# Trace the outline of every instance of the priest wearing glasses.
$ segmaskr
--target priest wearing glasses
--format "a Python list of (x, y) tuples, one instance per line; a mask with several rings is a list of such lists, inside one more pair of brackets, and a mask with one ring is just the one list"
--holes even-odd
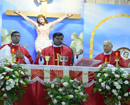
[(21, 36), (19, 32), (17, 31), (15, 31), (11, 33), (11, 38), (12, 42), (8, 44), (6, 44), (0, 47), (0, 51), (1, 50), (7, 45), (9, 48), (10, 46), (10, 50), (9, 54), (10, 52), (15, 55), (16, 61), (12, 63), (17, 63), (28, 64), (32, 64), (33, 62), (31, 55), (29, 53), (24, 47), (20, 46), (19, 41), (20, 43)]

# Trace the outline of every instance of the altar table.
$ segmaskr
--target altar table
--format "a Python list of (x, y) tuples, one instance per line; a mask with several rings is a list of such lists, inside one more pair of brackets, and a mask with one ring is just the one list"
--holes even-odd
[[(45, 86), (44, 87), (45, 81), (53, 83), (55, 81), (55, 77), (58, 76), (65, 76), (65, 75), (69, 76), (73, 79), (80, 81), (83, 81), (81, 82), (85, 83), (84, 88), (85, 89), (87, 94), (89, 95), (90, 99), (87, 103), (84, 103), (84, 105), (105, 105), (104, 103), (104, 99), (103, 99), (101, 94), (97, 93), (94, 94), (93, 92), (94, 84), (94, 78), (92, 74), (92, 72), (98, 71), (100, 69), (97, 67), (91, 67), (73, 66), (64, 66), (44, 65), (33, 65), (25, 64), (27, 65), (22, 65), (23, 67), (28, 69), (29, 70), (28, 74), (31, 74), (30, 83), (32, 83), (28, 85), (25, 90), (26, 94), (24, 94), (22, 100), (21, 105), (47, 105), (47, 103), (51, 100), (44, 100), (44, 99), (46, 95)], [(16, 102), (12, 105), (18, 105), (18, 103)], [(130, 73), (130, 69), (127, 69), (128, 73)]]

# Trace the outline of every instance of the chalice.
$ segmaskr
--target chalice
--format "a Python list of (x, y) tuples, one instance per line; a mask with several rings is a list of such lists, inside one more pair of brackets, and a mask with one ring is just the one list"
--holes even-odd
[(15, 63), (16, 61), (16, 57), (15, 52), (16, 54), (16, 49), (15, 48), (11, 48), (11, 51), (12, 63)]
[(120, 55), (120, 51), (115, 51), (114, 53), (116, 58), (115, 59), (116, 63), (116, 67), (118, 67), (118, 64)]
[(46, 65), (48, 65), (48, 63), (50, 59), (51, 56), (45, 56)]

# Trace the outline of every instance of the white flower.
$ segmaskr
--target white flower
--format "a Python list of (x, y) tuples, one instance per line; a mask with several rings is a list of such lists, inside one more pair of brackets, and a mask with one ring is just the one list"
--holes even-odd
[(118, 96), (118, 99), (121, 100), (121, 96)]
[(129, 93), (130, 95), (130, 92)]
[(120, 85), (116, 85), (117, 90), (118, 89), (121, 89), (121, 86)]
[(118, 77), (120, 75), (115, 74), (115, 77)]
[(81, 87), (80, 86), (76, 87), (80, 90)]
[(117, 96), (118, 96), (118, 93), (113, 93)]
[(112, 74), (115, 74), (114, 70), (113, 72), (112, 70)]
[(13, 81), (17, 83), (18, 81), (18, 79), (16, 79)]
[(59, 92), (63, 91), (61, 90), (63, 89), (59, 88)]
[(3, 97), (6, 98), (7, 96), (7, 94), (4, 94)]
[(124, 73), (121, 75), (121, 76), (125, 78), (127, 78), (128, 75)]
[(125, 84), (129, 84), (129, 81), (127, 80), (124, 81)]
[(54, 95), (50, 95), (51, 99), (53, 96)]
[(76, 94), (78, 91), (79, 90), (75, 90)]
[(7, 73), (5, 72), (1, 73), (5, 75)]
[(13, 88), (15, 86), (12, 84), (10, 84), (10, 87)]
[(11, 88), (10, 86), (6, 86), (6, 89), (7, 91), (12, 89)]
[(69, 95), (70, 98), (73, 98), (73, 95)]
[(9, 71), (13, 71), (13, 69), (6, 67), (4, 67), (5, 70), (9, 72)]
[(20, 73), (24, 75), (24, 72), (23, 71)]
[(81, 95), (83, 95), (83, 92), (78, 93)]
[(56, 98), (55, 100), (54, 98), (53, 103), (56, 104), (57, 102)]
[(100, 84), (102, 85), (100, 86), (105, 87), (105, 84), (103, 83)]
[(63, 84), (65, 87), (68, 86), (68, 82), (64, 82)]
[(102, 73), (98, 73), (97, 77), (100, 77), (100, 74)]
[(5, 76), (1, 76), (0, 79), (3, 79), (4, 77)]
[(5, 88), (2, 88), (3, 93), (5, 90)]
[(50, 95), (50, 92), (48, 92), (48, 95)]
[(99, 79), (99, 82), (102, 82), (102, 79)]
[(21, 83), (23, 83), (23, 80), (18, 81)]
[(128, 93), (125, 93), (124, 96), (127, 97), (128, 95)]
[(110, 88), (107, 84), (106, 89), (109, 90), (110, 90)]
[(118, 83), (118, 82), (114, 82), (114, 86), (120, 85)]
[(15, 79), (15, 75), (11, 75), (14, 77)]
[(70, 80), (70, 82), (73, 82), (75, 80)]
[(65, 102), (62, 102), (62, 105), (65, 105)]
[(115, 72), (117, 68), (115, 67), (110, 68), (112, 69), (112, 72)]
[(117, 93), (115, 89), (112, 89), (112, 91), (114, 94)]
[(105, 77), (108, 77), (108, 74), (106, 74)]
[(125, 69), (124, 68), (120, 68), (120, 71), (125, 71)]
[(51, 84), (51, 88), (54, 88), (54, 84)]
[(106, 71), (108, 69), (104, 68), (103, 71)]

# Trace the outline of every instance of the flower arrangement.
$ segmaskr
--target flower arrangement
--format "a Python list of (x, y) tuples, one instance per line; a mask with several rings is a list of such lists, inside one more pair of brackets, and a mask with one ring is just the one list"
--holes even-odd
[(71, 78), (66, 76), (62, 77), (57, 77), (55, 82), (53, 83), (55, 84), (46, 83), (45, 86), (47, 87), (46, 92), (47, 90), (47, 94), (46, 99), (50, 99), (53, 100), (49, 102), (48, 105), (83, 105), (84, 102), (87, 102), (88, 95), (84, 93), (86, 92), (85, 91), (82, 86), (82, 83), (75, 80), (71, 80)]
[(12, 103), (16, 101), (20, 102), (20, 97), (26, 92), (21, 88), (24, 87), (28, 84), (29, 84), (29, 76), (25, 73), (29, 70), (25, 69), (23, 69), (19, 64), (15, 65), (7, 64), (3, 64), (5, 65), (1, 65), (0, 70), (0, 100), (3, 101), (1, 102), (6, 101), (6, 105), (10, 103)]
[(96, 88), (94, 88), (94, 92), (98, 92), (102, 94), (102, 95), (105, 99), (105, 104), (110, 105), (115, 105), (115, 102), (118, 105), (120, 101), (123, 104), (128, 103), (130, 99), (130, 76), (126, 70), (125, 69), (125, 68), (116, 67), (110, 68), (106, 68), (102, 66), (101, 68), (100, 66), (99, 72), (96, 72), (95, 74), (96, 84), (95, 82)]

